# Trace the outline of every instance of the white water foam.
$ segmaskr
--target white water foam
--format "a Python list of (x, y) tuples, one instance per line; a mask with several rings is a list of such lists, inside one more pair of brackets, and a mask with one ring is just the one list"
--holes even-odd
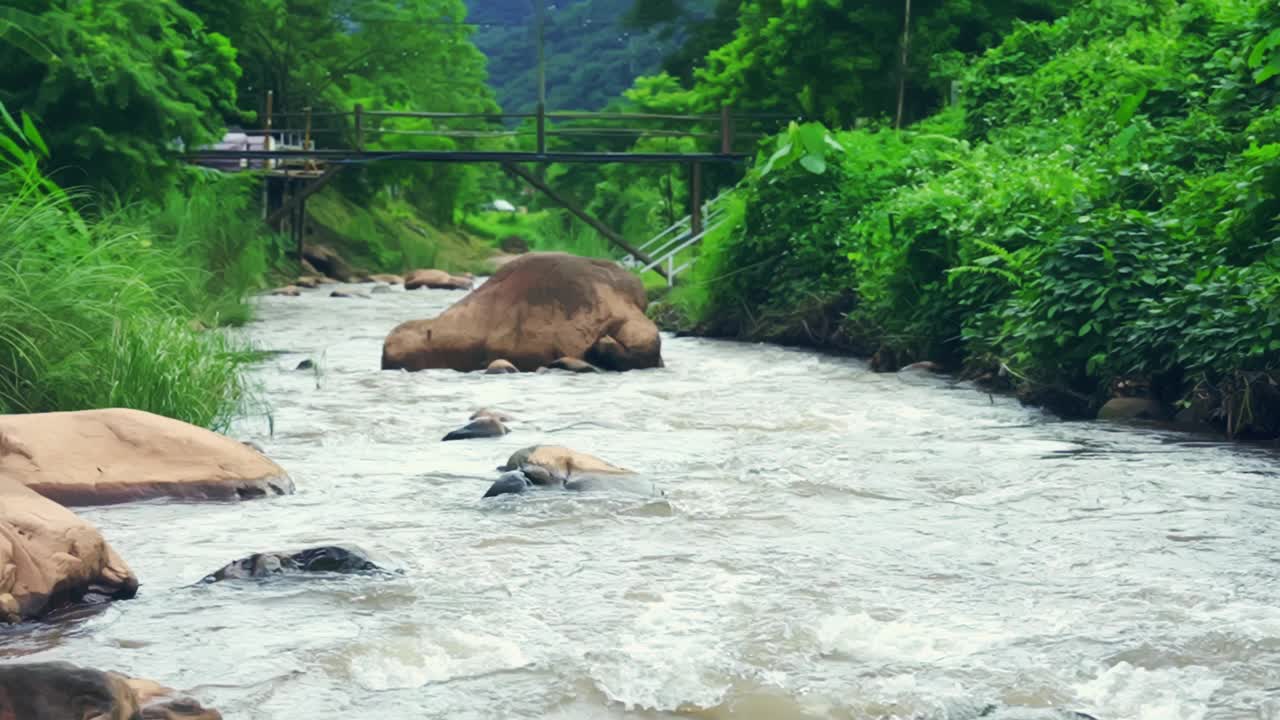
[(865, 613), (832, 615), (822, 621), (817, 630), (817, 640), (822, 653), (826, 655), (840, 654), (861, 661), (936, 663), (952, 658), (963, 658), (997, 645), (1006, 636), (986, 629), (960, 626), (940, 627), (903, 621), (884, 621), (876, 619)]
[(375, 691), (415, 688), (463, 677), (471, 677), (522, 667), (530, 663), (521, 648), (509, 639), (477, 632), (449, 629), (444, 631), (407, 637), (392, 637), (360, 651), (350, 658), (350, 669), (353, 679), (362, 687)]
[(1128, 720), (1204, 720), (1208, 718), (1209, 702), (1214, 693), (1222, 686), (1222, 679), (1206, 668), (1198, 666), (1149, 670), (1121, 662), (1102, 672), (1094, 679), (1076, 686), (1075, 690), (1081, 699), (1092, 705), (1092, 711), (1110, 718), (1124, 718)]

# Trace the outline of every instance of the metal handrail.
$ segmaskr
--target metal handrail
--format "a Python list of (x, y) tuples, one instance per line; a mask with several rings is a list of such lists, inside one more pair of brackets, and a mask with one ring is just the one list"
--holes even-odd
[(673, 257), (676, 254), (699, 241), (706, 235), (714, 230), (719, 228), (722, 223), (718, 223), (709, 226), (699, 233), (690, 238), (680, 245), (672, 249), (662, 256), (656, 259), (641, 269), (641, 272), (650, 270)]

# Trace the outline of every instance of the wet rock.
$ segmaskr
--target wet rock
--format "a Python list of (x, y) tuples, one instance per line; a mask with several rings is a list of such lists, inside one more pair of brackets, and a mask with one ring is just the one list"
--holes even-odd
[(442, 441), (448, 441), (495, 437), (500, 437), (510, 432), (503, 422), (494, 417), (482, 416), (471, 421), (465, 426), (447, 434)]
[[(17, 622), (72, 605), (130, 598), (136, 593), (138, 582), (129, 567), (106, 542), (96, 528), (55, 502), (39, 495), (12, 477), (0, 477), (0, 622)], [(0, 438), (0, 463), (8, 463), (16, 455), (19, 460), (26, 460), (25, 448), (8, 444)]]
[(314, 289), (320, 285), (319, 276), (300, 276), (294, 281), (293, 285), (302, 288)]
[(485, 374), (510, 374), (519, 373), (519, 370), (511, 363), (504, 359), (497, 359), (490, 363), (485, 370)]
[(447, 368), (462, 371), (484, 370), (494, 359), (506, 359), (518, 368), (540, 368), (566, 356), (592, 362), (607, 370), (625, 370), (661, 366), (660, 337), (656, 326), (644, 315), (645, 291), (638, 278), (615, 263), (555, 253), (532, 253), (508, 262), (484, 284), (434, 319), (407, 322), (394, 329), (383, 345), (382, 368), (416, 370)]
[(468, 290), (472, 288), (473, 282), (471, 278), (463, 276), (455, 276), (440, 270), (430, 269), (414, 270), (404, 278), (404, 286), (406, 290), (414, 290), (422, 288), (435, 289)]
[(369, 295), (359, 292), (344, 290), (335, 290), (330, 293), (330, 297), (336, 298), (359, 299), (369, 299)]
[(1067, 710), (1048, 708), (1020, 708), (989, 706), (973, 718), (977, 720), (1099, 720), (1093, 716), (1078, 712)]
[(506, 413), (486, 408), (483, 408), (473, 413), (469, 419), (474, 420), (486, 417), (492, 418), (504, 423), (511, 422), (514, 418)]
[(304, 257), (301, 261), (300, 265), (304, 274), (312, 276), (320, 276), (322, 273), (318, 270)]
[(1153, 398), (1143, 398), (1127, 397), (1125, 398), (1113, 398), (1103, 405), (1098, 412), (1098, 419), (1115, 421), (1134, 420), (1164, 420), (1168, 418), (1168, 414), (1162, 405)]
[(339, 284), (339, 281), (332, 278), (322, 276), (316, 279), (319, 285), (328, 285)]
[(295, 285), (289, 285), (272, 290), (269, 294), (275, 296), (297, 297), (301, 295), (301, 292), (299, 287)]
[(601, 372), (600, 368), (582, 359), (569, 357), (561, 357), (546, 366), (549, 369), (553, 369), (562, 370), (574, 373), (597, 373)]
[(0, 416), (0, 456), (0, 479), (13, 480), (63, 505), (98, 505), (162, 497), (229, 500), (293, 493), (293, 482), (284, 470), (269, 459), (233, 439), (184, 422), (136, 410), (110, 409), (69, 412)]
[(228, 580), (259, 578), (290, 574), (317, 573), (331, 573), (354, 574), (381, 572), (381, 568), (355, 548), (339, 546), (324, 546), (291, 553), (276, 552), (255, 554), (231, 563), (202, 579), (206, 583)]
[(387, 285), (377, 285), (371, 288), (370, 292), (375, 294), (388, 293), (392, 292), (391, 287)]
[(611, 464), (591, 455), (560, 446), (533, 446), (522, 449), (511, 455), (507, 462), (498, 468), (503, 473), (485, 494), (485, 498), (509, 494), (517, 494), (537, 489), (622, 492), (650, 496), (663, 494), (651, 481), (632, 471)]
[(348, 263), (330, 246), (305, 244), (302, 250), (303, 258), (320, 274), (341, 282), (350, 282), (356, 279), (356, 273)]
[(939, 373), (943, 372), (944, 368), (938, 363), (931, 361), (920, 361), (902, 367), (899, 372)]
[(219, 711), (204, 707), (194, 699), (180, 696), (175, 690), (163, 686), (153, 681), (137, 678), (129, 678), (124, 681), (133, 691), (138, 704), (142, 706), (141, 720), (223, 720)]
[(197, 702), (189, 698), (182, 698), (175, 700), (154, 704), (143, 708), (141, 715), (141, 720), (222, 720), (223, 716), (216, 710), (209, 708), (205, 708)]
[(175, 692), (154, 682), (126, 677), (122, 674), (78, 667), (66, 662), (0, 665), (0, 720), (157, 720), (221, 720), (221, 715), (215, 710), (205, 708), (190, 698), (175, 698)]
[(312, 359), (308, 358), (301, 361), (298, 364), (294, 369), (298, 371), (312, 370), (316, 367), (316, 363)]
[(404, 278), (398, 275), (390, 274), (373, 274), (369, 276), (371, 280), (390, 285), (396, 285), (403, 284)]
[(18, 720), (132, 720), (140, 715), (140, 704), (123, 677), (112, 673), (82, 668), (64, 662), (0, 665), (0, 718)]

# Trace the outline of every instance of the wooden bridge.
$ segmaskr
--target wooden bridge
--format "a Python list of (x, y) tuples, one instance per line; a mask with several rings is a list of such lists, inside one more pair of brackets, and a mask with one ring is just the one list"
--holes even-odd
[[(725, 107), (716, 115), (584, 112), (546, 112), (541, 104), (535, 113), (475, 113), (370, 111), (357, 104), (348, 112), (311, 112), (273, 114), (271, 95), (267, 96), (264, 128), (232, 134), (218, 146), (187, 151), (188, 161), (224, 170), (257, 172), (266, 176), (265, 211), (267, 223), (280, 230), (288, 230), (301, 255), (306, 199), (327, 185), (344, 167), (377, 162), (495, 163), (578, 217), (642, 265), (673, 281), (673, 265), (655, 258), (585, 211), (581, 204), (553, 188), (541, 175), (524, 166), (557, 163), (611, 164), (616, 163), (677, 163), (688, 167), (690, 183), (687, 237), (701, 238), (704, 233), (703, 166), (707, 164), (737, 164), (751, 157), (756, 141), (790, 118), (774, 114), (735, 114)], [(641, 138), (691, 138), (711, 150), (696, 152), (652, 152), (627, 149)], [(418, 137), (452, 138), (473, 145), (506, 145), (499, 149), (422, 150), (408, 146), (406, 140)], [(573, 150), (574, 140), (624, 146), (618, 150)]]

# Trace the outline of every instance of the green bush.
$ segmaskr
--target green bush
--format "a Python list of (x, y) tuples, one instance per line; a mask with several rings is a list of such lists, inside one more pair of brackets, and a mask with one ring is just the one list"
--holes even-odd
[(1006, 376), (1032, 396), (1066, 395), (1072, 412), (1090, 412), (1118, 386), (1142, 387), (1169, 402), (1212, 396), (1229, 428), (1280, 433), (1280, 412), (1269, 419), (1257, 408), (1280, 384), (1280, 81), (1271, 71), (1280, 43), (1278, 6), (1265, 0), (1091, 0), (1054, 23), (1024, 24), (973, 66), (964, 87), (964, 104), (899, 134), (871, 128), (833, 135), (843, 151), (826, 150), (820, 162), (794, 148), (811, 145), (797, 127), (778, 137), (775, 158), (763, 158), (741, 186), (744, 218), (721, 245), (702, 250), (718, 273), (709, 282), (701, 319), (746, 336), (769, 337), (759, 317), (779, 317), (795, 338), (812, 323), (811, 298), (848, 298), (847, 305), (827, 302), (825, 309), (843, 318), (842, 336), (813, 339), (878, 354), (885, 368), (923, 358)]

